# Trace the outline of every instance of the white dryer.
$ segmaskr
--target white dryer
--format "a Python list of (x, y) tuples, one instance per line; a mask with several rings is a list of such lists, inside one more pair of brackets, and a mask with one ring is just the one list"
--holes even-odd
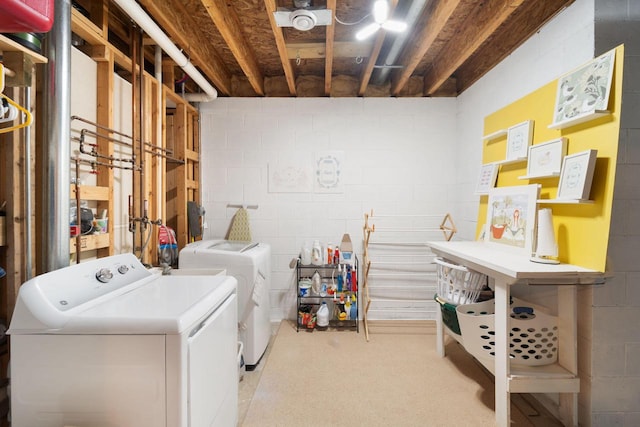
[(22, 285), (9, 330), (11, 345), (11, 407), (12, 425), (19, 426), (57, 427), (64, 425), (85, 426), (197, 427), (214, 426), (236, 426), (238, 421), (237, 319), (236, 280), (228, 276), (165, 276), (147, 271), (133, 254), (123, 254), (82, 263), (38, 276)]
[(179, 269), (186, 268), (190, 269), (205, 268), (225, 268), (227, 274), (236, 278), (238, 282), (238, 333), (244, 347), (244, 362), (247, 370), (253, 370), (259, 362), (265, 351), (271, 336), (270, 305), (271, 249), (269, 244), (222, 240), (201, 240), (187, 245), (179, 252)]

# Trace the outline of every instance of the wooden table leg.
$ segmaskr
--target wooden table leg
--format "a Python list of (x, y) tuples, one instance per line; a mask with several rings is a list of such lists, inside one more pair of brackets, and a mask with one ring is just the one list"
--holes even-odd
[(509, 284), (502, 279), (494, 278), (495, 300), (495, 406), (496, 426), (501, 427), (506, 427), (510, 425), (510, 395), (508, 389), (509, 365), (509, 350), (508, 346), (509, 338), (509, 307), (510, 293)]

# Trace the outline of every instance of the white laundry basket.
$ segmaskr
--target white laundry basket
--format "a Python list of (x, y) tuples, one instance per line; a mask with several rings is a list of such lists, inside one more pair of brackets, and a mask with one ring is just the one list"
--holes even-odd
[[(510, 327), (509, 356), (512, 364), (532, 366), (540, 366), (556, 363), (558, 354), (558, 321), (556, 316), (552, 316), (544, 312), (544, 308), (537, 306), (525, 301), (513, 298), (511, 306), (509, 323)], [(493, 360), (495, 356), (495, 299), (483, 302), (459, 305), (456, 309), (462, 336), (464, 337), (463, 345), (468, 352), (478, 359)]]
[(463, 266), (452, 263), (441, 258), (435, 258), (434, 261), (437, 265), (436, 274), (437, 280), (437, 295), (448, 303), (455, 304), (465, 304), (475, 302), (478, 298), (482, 289), (487, 282), (487, 276)]

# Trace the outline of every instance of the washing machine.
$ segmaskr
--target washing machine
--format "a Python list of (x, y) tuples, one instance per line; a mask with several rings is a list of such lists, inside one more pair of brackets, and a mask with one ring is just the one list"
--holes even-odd
[(271, 336), (270, 306), (271, 249), (269, 244), (222, 240), (201, 240), (187, 245), (179, 252), (179, 269), (186, 268), (225, 268), (227, 274), (236, 278), (238, 282), (238, 331), (240, 340), (244, 347), (244, 361), (247, 370), (254, 370), (265, 352)]
[(64, 268), (35, 277), (21, 286), (9, 330), (11, 349), (10, 357), (11, 369), (10, 385), (12, 426), (58, 427), (67, 425), (101, 427), (113, 426), (174, 427), (236, 426), (238, 421), (237, 314), (237, 280), (231, 276), (181, 275), (163, 275), (147, 270), (132, 253), (98, 259)]

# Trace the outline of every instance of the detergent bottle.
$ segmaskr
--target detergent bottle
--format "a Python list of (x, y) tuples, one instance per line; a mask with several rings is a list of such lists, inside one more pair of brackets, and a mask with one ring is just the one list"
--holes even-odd
[(324, 300), (317, 312), (317, 320), (316, 327), (323, 328), (328, 326), (329, 324), (329, 310), (326, 302)]
[(357, 316), (357, 301), (355, 295), (352, 295), (352, 299), (350, 309), (349, 318), (352, 320), (356, 320)]
[(323, 263), (323, 257), (322, 248), (319, 241), (315, 240), (313, 243), (311, 250), (311, 264), (316, 265), (322, 265)]

